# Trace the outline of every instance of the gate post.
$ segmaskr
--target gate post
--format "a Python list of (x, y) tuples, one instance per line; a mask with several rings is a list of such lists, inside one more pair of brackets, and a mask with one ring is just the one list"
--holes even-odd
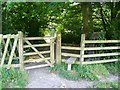
[(23, 33), (20, 31), (18, 33), (19, 39), (18, 43), (19, 41), (18, 45), (19, 49), (18, 47), (19, 51), (17, 52), (19, 52), (19, 56), (20, 64), (20, 69), (23, 70), (23, 66), (24, 64), (23, 59), (24, 61), (23, 56)]
[(57, 33), (56, 46), (56, 62), (57, 64), (61, 64), (61, 32), (59, 32)]
[(84, 56), (83, 58), (84, 54), (85, 42), (84, 43), (85, 39), (85, 34), (82, 34), (81, 37), (81, 42), (80, 46), (81, 44), (80, 48), (81, 46), (80, 55), (80, 63), (81, 65), (84, 60)]
[(55, 60), (54, 57), (54, 38), (50, 38), (50, 56), (52, 65), (53, 65), (55, 61), (53, 60)]

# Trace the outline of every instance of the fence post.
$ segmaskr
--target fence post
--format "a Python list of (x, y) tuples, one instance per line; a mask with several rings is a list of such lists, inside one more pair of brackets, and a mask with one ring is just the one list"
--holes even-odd
[(61, 64), (61, 32), (59, 32), (57, 33), (56, 46), (56, 62), (57, 64)]
[(18, 33), (19, 38), (19, 42), (18, 46), (19, 48), (18, 47), (19, 51), (19, 55), (20, 65), (20, 69), (23, 70), (23, 64), (24, 66), (23, 57), (23, 34), (20, 30)]
[(81, 62), (81, 65), (84, 60), (84, 56), (83, 58), (84, 54), (85, 42), (84, 43), (85, 39), (85, 34), (82, 34), (81, 37), (81, 42), (80, 46), (81, 44), (80, 56), (80, 64)]
[(52, 66), (54, 63), (54, 38), (51, 38), (50, 41), (50, 55)]

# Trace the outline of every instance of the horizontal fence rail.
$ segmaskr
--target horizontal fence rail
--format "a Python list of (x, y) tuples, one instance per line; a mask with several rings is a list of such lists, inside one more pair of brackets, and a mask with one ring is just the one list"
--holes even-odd
[(85, 43), (120, 43), (120, 40), (85, 40)]
[[(85, 34), (82, 34), (81, 36), (81, 40), (80, 47), (66, 46), (61, 46), (61, 49), (66, 50), (78, 51), (79, 49), (80, 53), (81, 54), (75, 54), (72, 52), (67, 53), (63, 51), (61, 53), (62, 56), (67, 56), (80, 58), (80, 61), (76, 61), (75, 64), (91, 64), (102, 63), (113, 62), (118, 61), (118, 57), (116, 59), (112, 58), (114, 59), (103, 59), (105, 58), (96, 60), (95, 59), (91, 61), (85, 61), (86, 58), (90, 59), (88, 58), (92, 58), (91, 59), (98, 57), (97, 58), (112, 56), (120, 56), (120, 52), (118, 52), (118, 49), (119, 51), (120, 50), (120, 46), (101, 46), (103, 47), (99, 46), (95, 47), (94, 44), (102, 44), (106, 43), (105, 44), (109, 43), (113, 43), (113, 45), (116, 44), (120, 43), (120, 40), (85, 40)], [(105, 53), (95, 53), (95, 51), (109, 51), (111, 50), (117, 50), (117, 51), (117, 52)], [(86, 44), (91, 44), (94, 46), (87, 47), (88, 45), (86, 47)], [(86, 54), (85, 52), (91, 52), (91, 51), (93, 52), (94, 50), (94, 53), (90, 53)], [(66, 62), (66, 60), (62, 60), (62, 62)]]
[(72, 50), (81, 50), (81, 48), (79, 47), (74, 47), (70, 46), (72, 47), (68, 46), (61, 46), (61, 49)]
[(108, 47), (91, 47), (83, 49), (87, 51), (88, 50), (108, 50), (119, 49), (120, 51), (120, 47), (118, 46), (112, 46)]

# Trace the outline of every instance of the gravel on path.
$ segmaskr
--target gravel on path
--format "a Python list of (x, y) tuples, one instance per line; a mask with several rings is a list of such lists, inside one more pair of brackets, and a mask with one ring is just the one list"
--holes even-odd
[[(44, 67), (46, 68), (42, 68), (30, 70), (26, 71), (28, 72), (29, 79), (29, 82), (26, 88), (85, 88), (90, 87), (94, 85), (95, 85), (95, 81), (89, 81), (85, 80), (75, 81), (67, 80), (63, 78), (62, 78), (57, 75), (53, 73), (49, 73), (49, 67)], [(100, 82), (111, 81), (118, 81), (118, 77), (116, 76), (112, 76), (108, 77), (108, 79), (104, 79), (100, 80)]]

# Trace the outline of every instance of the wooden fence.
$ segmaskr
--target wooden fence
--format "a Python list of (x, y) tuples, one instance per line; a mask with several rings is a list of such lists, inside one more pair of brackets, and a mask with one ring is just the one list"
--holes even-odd
[[(56, 43), (56, 63), (66, 62), (66, 60), (62, 59), (62, 56), (76, 57), (79, 59), (75, 61), (75, 64), (93, 64), (100, 63), (113, 62), (118, 61), (120, 54), (120, 40), (85, 40), (85, 34), (82, 34), (81, 37), (80, 47), (66, 46), (62, 46), (61, 43), (61, 33), (57, 33), (57, 37), (56, 38), (52, 37), (23, 37), (23, 33), (22, 32), (18, 32), (18, 34), (14, 35), (9, 34), (7, 35), (0, 35), (0, 66), (2, 67), (4, 66), (8, 68), (13, 67), (20, 67), (21, 69), (26, 68), (24, 69), (29, 69), (42, 67), (49, 66), (53, 67), (55, 62), (55, 52), (54, 44)], [(41, 63), (41, 64), (33, 66), (26, 67), (25, 64), (30, 63), (32, 62), (35, 63)], [(70, 51), (70, 50), (79, 52), (78, 54), (74, 53), (62, 52), (63, 48), (66, 51)], [(87, 47), (88, 44), (94, 44), (94, 46), (94, 47)], [(49, 47), (49, 50), (41, 50), (40, 49), (42, 46), (42, 49), (45, 49), (45, 47)], [(97, 47), (95, 47), (96, 43), (97, 44), (102, 44), (102, 46), (97, 45)], [(29, 58), (32, 56), (36, 56), (38, 58)], [(104, 58), (108, 56), (111, 58), (108, 59)], [(90, 51), (94, 51), (94, 53), (89, 53)], [(97, 53), (100, 51), (102, 51), (102, 53)], [(50, 54), (47, 56), (45, 56), (45, 54)], [(104, 45), (106, 44), (110, 45), (108, 46)], [(50, 42), (45, 42), (46, 40)], [(18, 63), (13, 63), (13, 62), (17, 62)], [(91, 60), (88, 59), (91, 58)], [(35, 43), (38, 42), (37, 44)], [(95, 58), (98, 57), (100, 58)], [(112, 58), (110, 57), (112, 56)], [(55, 41), (56, 39), (56, 42)], [(43, 62), (45, 63), (42, 63)]]
[[(79, 51), (79, 53), (77, 54), (72, 53), (68, 52), (70, 53), (61, 52), (61, 53), (59, 56), (61, 58), (61, 56), (60, 55), (65, 56), (74, 57), (78, 58), (78, 60), (74, 63), (77, 64), (91, 64), (102, 63), (113, 62), (118, 61), (120, 54), (120, 40), (85, 40), (85, 34), (82, 34), (81, 36), (81, 40), (80, 47), (78, 47), (64, 46), (58, 47), (63, 50), (63, 49), (66, 50), (71, 51), (69, 50)], [(109, 44), (113, 45), (111, 47), (110, 45), (106, 47), (106, 46), (89, 47), (88, 46), (87, 48), (87, 44)], [(113, 56), (117, 58), (104, 59), (107, 57), (110, 56), (109, 57)], [(88, 52), (90, 51), (94, 51), (95, 53), (90, 54), (90, 53), (85, 54), (87, 53), (84, 52)], [(64, 59), (61, 59), (61, 63), (62, 62), (68, 62)], [(92, 60), (86, 60), (86, 58), (92, 58)], [(97, 53), (100, 51), (104, 52), (102, 53)], [(108, 51), (109, 53), (105, 53), (104, 51)], [(115, 50), (118, 52), (113, 52), (113, 50)], [(98, 57), (95, 61), (94, 57), (95, 58)], [(103, 57), (105, 58), (100, 58)], [(60, 49), (59, 51), (61, 51)], [(97, 52), (95, 52), (96, 50)], [(110, 50), (111, 52), (109, 52)], [(119, 45), (116, 45), (117, 44)], [(117, 46), (114, 46), (115, 45)]]

